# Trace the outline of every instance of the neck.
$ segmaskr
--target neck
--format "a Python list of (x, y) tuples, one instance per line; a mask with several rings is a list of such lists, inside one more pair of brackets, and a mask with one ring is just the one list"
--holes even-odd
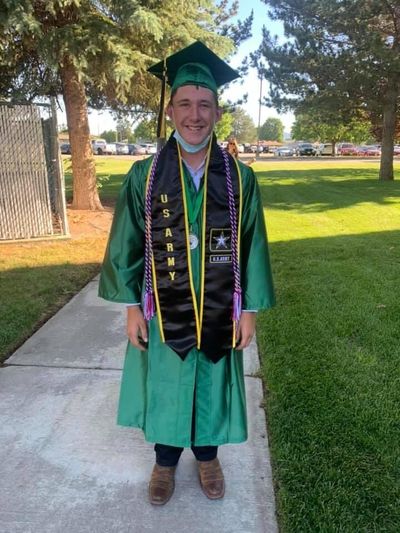
[(192, 153), (186, 152), (181, 146), (181, 153), (182, 157), (191, 167), (195, 169), (198, 168), (206, 156), (208, 147), (205, 148), (196, 153)]

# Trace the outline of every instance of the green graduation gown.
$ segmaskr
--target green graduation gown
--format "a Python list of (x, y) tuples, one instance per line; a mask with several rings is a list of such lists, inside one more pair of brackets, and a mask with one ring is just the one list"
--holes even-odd
[[(117, 422), (121, 425), (141, 428), (147, 441), (181, 447), (213, 445), (244, 442), (247, 438), (247, 422), (242, 351), (232, 350), (230, 357), (224, 357), (216, 363), (211, 362), (202, 352), (194, 348), (189, 353), (184, 361), (161, 341), (157, 316), (149, 322), (148, 349), (144, 352), (139, 351), (128, 342), (122, 378)], [(144, 245), (144, 204), (146, 179), (152, 157), (134, 164), (127, 175), (120, 191), (100, 278), (99, 296), (113, 302), (130, 303), (140, 302), (143, 287)], [(239, 163), (242, 175), (243, 201), (241, 240), (241, 274), (243, 309), (256, 310), (272, 307), (274, 299), (263, 212), (258, 185), (252, 169)], [(200, 281), (200, 246), (191, 251), (194, 285), (198, 296)], [(188, 172), (184, 167), (186, 192), (194, 206), (198, 193)], [(200, 237), (202, 212), (199, 208), (197, 219), (192, 224), (192, 231)], [(192, 442), (192, 418), (194, 412), (195, 422), (194, 440)]]

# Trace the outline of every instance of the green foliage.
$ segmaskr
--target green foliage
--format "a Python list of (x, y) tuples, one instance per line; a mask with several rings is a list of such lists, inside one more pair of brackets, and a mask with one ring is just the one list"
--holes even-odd
[(263, 70), (272, 85), (270, 97), (273, 103), (280, 108), (294, 108), (304, 112), (310, 104), (323, 106), (327, 113), (338, 113), (345, 117), (357, 109), (382, 107), (382, 99), (386, 94), (389, 82), (399, 70), (399, 31), (393, 9), (396, 2), (392, 1), (383, 2), (376, 0), (350, 0), (345, 3), (341, 0), (316, 0), (311, 2), (307, 0), (263, 0), (271, 8), (273, 18), (285, 21), (285, 35), (291, 39), (282, 45), (265, 28), (258, 58), (266, 58), (269, 67)]
[(131, 122), (128, 117), (124, 116), (122, 116), (118, 118), (116, 127), (117, 135), (117, 140), (123, 142), (121, 141), (126, 142), (130, 141), (133, 137), (132, 129), (131, 126)]
[(298, 140), (304, 140), (336, 143), (339, 141), (347, 141), (359, 144), (364, 143), (372, 138), (371, 129), (372, 127), (370, 121), (360, 115), (358, 118), (351, 118), (345, 123), (333, 118), (325, 117), (324, 113), (316, 112), (311, 109), (308, 113), (304, 113), (296, 115), (296, 119), (293, 125), (291, 134), (293, 139)]
[(274, 141), (283, 142), (283, 138), (284, 128), (282, 121), (278, 118), (270, 117), (264, 123), (261, 127), (259, 135), (260, 140)]
[(100, 134), (100, 138), (102, 138), (108, 143), (112, 143), (116, 141), (116, 135), (117, 135), (115, 130), (105, 130)]
[(158, 102), (159, 81), (145, 71), (149, 65), (200, 38), (223, 57), (232, 53), (234, 49), (233, 43), (238, 44), (249, 35), (250, 17), (241, 23), (242, 35), (238, 34), (239, 23), (230, 21), (237, 11), (237, 5), (229, 6), (228, 1), (217, 5), (211, 0), (188, 2), (172, 0), (156, 0), (149, 2), (142, 0), (103, 0), (99, 2), (88, 0), (25, 0), (21, 2), (2, 2), (0, 22), (0, 95), (4, 97), (23, 98), (62, 93), (60, 71), (66, 58), (71, 61), (84, 82), (90, 105), (97, 108), (106, 106), (121, 110), (132, 110), (132, 106), (156, 110)]
[[(254, 62), (270, 82), (270, 102), (281, 110), (290, 108), (305, 114), (310, 108), (324, 110), (328, 116), (344, 124), (360, 112), (367, 113), (374, 124), (375, 136), (381, 130), (382, 150), (380, 179), (393, 179), (393, 141), (396, 134), (396, 121), (400, 103), (400, 16), (398, 0), (284, 0), (262, 0), (269, 6), (272, 18), (283, 20), (287, 39), (283, 44), (264, 28), (262, 45), (253, 58)], [(267, 67), (262, 65), (262, 58), (267, 61)]]
[(134, 136), (135, 140), (151, 141), (155, 141), (157, 137), (157, 121), (155, 117), (150, 119), (143, 119), (136, 127), (134, 131)]
[[(231, 19), (237, 14), (238, 3), (224, 0), (216, 4), (213, 0), (197, 0), (193, 2), (178, 0), (27, 0), (20, 2), (2, 0), (0, 12), (0, 97), (17, 100), (32, 100), (37, 97), (63, 94), (69, 129), (71, 133), (72, 159), (75, 183), (73, 204), (74, 208), (97, 209), (101, 207), (96, 188), (93, 160), (88, 156), (89, 144), (87, 105), (100, 110), (106, 106), (118, 112), (156, 111), (159, 103), (160, 82), (146, 71), (150, 65), (199, 39), (226, 58), (241, 41), (249, 36), (252, 16), (243, 21), (231, 23)], [(121, 131), (121, 137), (130, 140), (128, 131)]]
[[(218, 140), (224, 141), (228, 139), (231, 134), (233, 127), (234, 118), (230, 112), (227, 110), (223, 112), (223, 113), (220, 121), (216, 124), (215, 128), (215, 132)], [(221, 107), (224, 108), (223, 104)]]
[(248, 143), (252, 142), (256, 140), (257, 136), (256, 128), (252, 119), (248, 113), (244, 111), (241, 107), (236, 107), (234, 111), (233, 110), (231, 114), (233, 118), (233, 121), (231, 134), (236, 138), (237, 142), (242, 143)]
[[(100, 110), (106, 106), (118, 112), (156, 111), (159, 103), (160, 82), (146, 71), (150, 65), (199, 39), (224, 58), (230, 55), (237, 44), (250, 35), (251, 16), (243, 22), (232, 23), (231, 19), (237, 13), (238, 5), (224, 0), (217, 4), (212, 0), (199, 0), (192, 2), (179, 0), (39, 0), (7, 1), (2, 0), (0, 12), (0, 98), (23, 100), (52, 95), (63, 95), (69, 128), (71, 133), (72, 159), (74, 171), (74, 208), (97, 209), (101, 207), (96, 188), (93, 160), (87, 156), (89, 149), (89, 138), (87, 114), (87, 104)], [(129, 139), (125, 131), (122, 138)]]

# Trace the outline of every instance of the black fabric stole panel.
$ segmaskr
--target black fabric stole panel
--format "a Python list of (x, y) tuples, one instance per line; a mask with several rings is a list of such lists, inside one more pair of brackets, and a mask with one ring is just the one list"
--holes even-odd
[[(234, 281), (232, 259), (231, 229), (225, 167), (219, 147), (215, 146), (211, 153), (208, 182), (206, 218), (204, 306), (203, 313), (201, 348), (212, 361), (216, 362), (224, 356), (229, 355), (232, 348), (233, 332), (232, 312), (233, 304)], [(229, 156), (230, 169), (235, 200), (237, 221), (239, 217), (239, 177), (233, 157)]]
[[(152, 226), (153, 254), (155, 265), (158, 295), (165, 341), (183, 360), (189, 351), (197, 344), (196, 335), (196, 323), (189, 277), (184, 214), (183, 194), (180, 177), (178, 154), (176, 143), (170, 139), (159, 155), (152, 191)], [(175, 260), (175, 266), (168, 265), (168, 258)], [(168, 245), (172, 245), (173, 251), (168, 251)], [(173, 235), (168, 236), (168, 229)], [(173, 274), (175, 279), (170, 279)]]
[[(185, 231), (183, 193), (180, 177), (178, 152), (175, 139), (171, 137), (159, 155), (152, 191), (152, 227), (153, 249), (157, 282), (157, 289), (162, 319), (165, 341), (183, 360), (197, 343), (195, 314), (190, 284)], [(214, 137), (212, 145), (208, 170), (205, 251), (204, 307), (200, 348), (214, 363), (229, 353), (232, 346), (233, 325), (232, 320), (233, 280), (231, 240), (231, 230), (227, 189), (224, 163), (221, 152)], [(230, 164), (237, 214), (239, 213), (239, 179), (235, 163), (230, 156)], [(174, 258), (175, 266), (168, 265), (168, 258)], [(175, 272), (173, 281), (170, 272)], [(173, 233), (168, 237), (168, 230)]]

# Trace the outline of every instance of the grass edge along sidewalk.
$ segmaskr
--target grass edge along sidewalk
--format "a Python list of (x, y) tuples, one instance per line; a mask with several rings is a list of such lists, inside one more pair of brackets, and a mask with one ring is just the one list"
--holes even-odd
[[(279, 162), (259, 166), (258, 173), (266, 211), (278, 300), (276, 309), (259, 315), (258, 333), (266, 393), (267, 410), (281, 527), (285, 531), (398, 531), (400, 522), (398, 505), (399, 491), (399, 453), (395, 445), (399, 440), (399, 372), (397, 365), (399, 353), (398, 294), (399, 264), (399, 182), (382, 184), (376, 180), (376, 164)], [(106, 236), (91, 236), (66, 242), (14, 245), (20, 252), (4, 257), (7, 246), (1, 245), (2, 296), (0, 317), (11, 317), (14, 333), (25, 335), (54, 312), (98, 271), (106, 240)], [(113, 170), (114, 163), (103, 158), (101, 174), (110, 178), (103, 181), (102, 196), (111, 201), (126, 169)], [(17, 299), (18, 307), (10, 306)]]
[[(108, 230), (98, 231), (95, 224), (90, 232), (87, 227), (83, 234), (73, 235), (73, 239), (5, 244), (0, 244), (0, 330), (0, 365), (30, 336), (65, 304), (98, 273), (104, 254), (108, 234)], [(96, 168), (100, 184), (100, 194), (106, 205), (113, 205), (124, 176), (133, 162), (127, 159), (122, 160), (100, 157), (96, 159)], [(71, 200), (71, 190), (70, 157), (63, 157), (65, 171), (67, 199)], [(74, 221), (81, 218), (80, 212), (69, 210), (70, 231), (74, 233)]]
[(400, 182), (382, 183), (376, 181), (376, 166), (364, 164), (351, 169), (346, 165), (327, 165), (322, 169), (311, 165), (269, 167), (269, 172), (258, 173), (266, 210), (278, 304), (276, 309), (258, 316), (258, 338), (266, 398), (266, 408), (280, 525), (283, 532), (334, 531), (400, 531), (400, 386), (400, 304), (399, 297), (400, 263)]

